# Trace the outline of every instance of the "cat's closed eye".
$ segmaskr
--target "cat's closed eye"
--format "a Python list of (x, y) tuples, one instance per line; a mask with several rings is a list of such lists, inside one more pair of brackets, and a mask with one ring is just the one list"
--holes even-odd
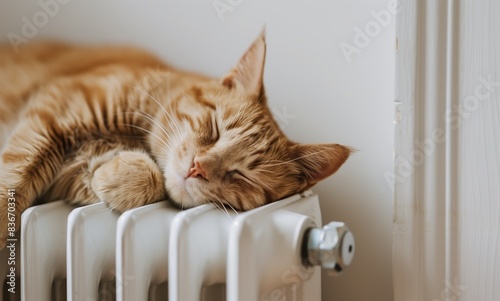
[(237, 178), (245, 178), (244, 174), (239, 170), (238, 169), (234, 169), (234, 170), (227, 171), (225, 175), (225, 179), (229, 181), (234, 181), (236, 177)]

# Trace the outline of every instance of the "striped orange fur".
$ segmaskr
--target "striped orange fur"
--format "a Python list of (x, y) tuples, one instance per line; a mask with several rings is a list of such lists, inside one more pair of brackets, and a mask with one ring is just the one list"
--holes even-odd
[(152, 55), (134, 48), (120, 47), (88, 47), (49, 43), (32, 43), (17, 54), (7, 47), (0, 47), (0, 246), (4, 247), (7, 236), (7, 189), (15, 189), (17, 225), (23, 211), (35, 203), (63, 199), (79, 204), (87, 204), (103, 201), (113, 208), (121, 211), (165, 199), (182, 208), (208, 203), (218, 206), (228, 206), (238, 210), (248, 210), (302, 191), (334, 173), (348, 158), (351, 149), (337, 144), (302, 145), (288, 140), (276, 124), (267, 106), (262, 78), (265, 59), (265, 36), (260, 35), (230, 72), (220, 80), (173, 69)]

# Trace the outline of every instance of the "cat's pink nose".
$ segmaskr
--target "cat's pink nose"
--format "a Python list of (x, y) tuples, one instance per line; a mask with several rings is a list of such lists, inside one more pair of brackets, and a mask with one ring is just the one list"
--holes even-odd
[(194, 165), (189, 171), (188, 177), (192, 177), (195, 178), (198, 176), (200, 176), (204, 178), (205, 179), (207, 179), (205, 171), (204, 171), (199, 162), (200, 161), (195, 160), (194, 163)]

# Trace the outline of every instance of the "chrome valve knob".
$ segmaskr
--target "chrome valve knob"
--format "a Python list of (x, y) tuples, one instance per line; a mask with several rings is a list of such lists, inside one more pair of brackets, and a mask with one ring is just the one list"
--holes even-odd
[(355, 240), (352, 234), (343, 222), (331, 222), (322, 228), (311, 228), (305, 238), (305, 242), (307, 245), (303, 253), (306, 265), (320, 265), (322, 268), (331, 270), (340, 273), (351, 263), (354, 255)]

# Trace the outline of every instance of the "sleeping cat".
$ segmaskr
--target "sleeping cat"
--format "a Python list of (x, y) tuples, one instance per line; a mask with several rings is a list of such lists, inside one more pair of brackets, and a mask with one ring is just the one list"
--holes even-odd
[(348, 158), (351, 149), (337, 144), (304, 145), (289, 141), (274, 121), (268, 108), (263, 83), (263, 74), (266, 48), (265, 37), (261, 34), (229, 73), (219, 80), (175, 69), (148, 53), (137, 49), (121, 47), (78, 47), (53, 43), (31, 43), (16, 54), (7, 46), (0, 49), (0, 249), (4, 247), (8, 233), (8, 207), (14, 207), (16, 228), (20, 221), (20, 214), (34, 203), (64, 199), (79, 204), (89, 204), (104, 201), (112, 208), (121, 211), (166, 199), (182, 209), (208, 203), (229, 206), (237, 210), (248, 210), (305, 190), (334, 173)]

